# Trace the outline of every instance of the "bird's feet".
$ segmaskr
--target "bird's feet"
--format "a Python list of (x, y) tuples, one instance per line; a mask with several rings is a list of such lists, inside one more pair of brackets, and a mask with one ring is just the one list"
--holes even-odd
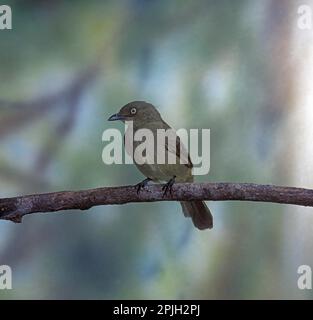
[(136, 185), (135, 184), (136, 191), (137, 189), (137, 194), (139, 194), (140, 190), (146, 186), (148, 182), (152, 180), (153, 179), (147, 178), (146, 179)]
[(175, 182), (175, 180), (176, 176), (172, 176), (174, 177), (172, 178), (162, 187), (162, 191), (164, 191), (163, 196), (164, 197), (167, 193), (169, 191), (171, 195), (172, 193), (172, 188)]

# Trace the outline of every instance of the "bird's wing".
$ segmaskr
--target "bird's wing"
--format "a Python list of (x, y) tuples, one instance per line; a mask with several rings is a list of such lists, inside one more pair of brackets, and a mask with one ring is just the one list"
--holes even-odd
[[(179, 162), (183, 164), (187, 167), (190, 168), (194, 167), (191, 161), (190, 156), (187, 150), (184, 145), (180, 140), (179, 136), (176, 135), (176, 133), (174, 134), (169, 136), (165, 141), (165, 148), (168, 152), (176, 155), (176, 157), (181, 161)], [(175, 131), (172, 129), (171, 129), (171, 130)]]

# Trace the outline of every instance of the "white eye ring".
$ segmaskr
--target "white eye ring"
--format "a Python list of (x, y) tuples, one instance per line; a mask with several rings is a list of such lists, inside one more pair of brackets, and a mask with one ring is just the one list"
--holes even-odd
[(130, 111), (132, 115), (136, 114), (137, 110), (136, 108), (132, 108)]

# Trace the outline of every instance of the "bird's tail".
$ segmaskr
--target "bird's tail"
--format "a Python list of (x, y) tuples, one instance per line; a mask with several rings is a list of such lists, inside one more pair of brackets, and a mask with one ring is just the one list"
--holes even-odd
[(179, 203), (181, 203), (182, 209), (183, 212), (185, 217), (191, 217), (193, 223), (198, 229), (203, 230), (209, 228), (210, 230), (213, 226), (213, 218), (211, 213), (209, 209), (203, 201), (183, 201)]

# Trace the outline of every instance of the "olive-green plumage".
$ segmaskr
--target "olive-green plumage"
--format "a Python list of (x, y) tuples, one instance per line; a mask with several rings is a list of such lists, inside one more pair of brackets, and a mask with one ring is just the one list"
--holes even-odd
[[(149, 129), (153, 134), (155, 143), (157, 141), (157, 129), (170, 130), (171, 135), (160, 144), (159, 141), (153, 145), (153, 164), (149, 163), (140, 164), (144, 161), (139, 161), (137, 153), (137, 158), (131, 153), (127, 143), (125, 145), (126, 151), (134, 158), (134, 162), (139, 170), (150, 180), (157, 182), (193, 182), (192, 168), (193, 166), (189, 154), (174, 131), (170, 127), (162, 118), (160, 114), (152, 104), (142, 101), (135, 101), (129, 103), (122, 107), (118, 113), (110, 117), (109, 120), (133, 121), (133, 129), (134, 133), (140, 129)], [(182, 201), (181, 204), (183, 212), (186, 217), (191, 217), (194, 224), (197, 228), (201, 230), (213, 227), (213, 218), (206, 204), (202, 201)], [(160, 147), (164, 152), (176, 156), (176, 164), (169, 163), (168, 159), (162, 164), (157, 163), (157, 156), (160, 151)], [(133, 140), (133, 151), (143, 142)], [(147, 181), (145, 181), (139, 186), (143, 187)], [(147, 148), (145, 152), (149, 152), (149, 148)], [(129, 133), (126, 131), (125, 136)], [(180, 162), (183, 158), (183, 163)]]

